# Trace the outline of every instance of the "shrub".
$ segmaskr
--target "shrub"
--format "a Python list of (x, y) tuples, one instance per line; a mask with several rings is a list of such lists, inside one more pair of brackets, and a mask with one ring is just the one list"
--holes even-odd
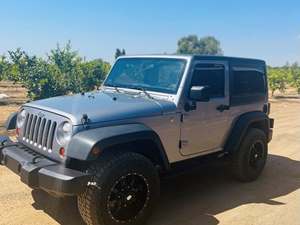
[(271, 95), (273, 96), (275, 91), (278, 90), (283, 93), (284, 93), (287, 87), (288, 77), (287, 71), (281, 68), (269, 68), (268, 71), (268, 79), (269, 87), (271, 91)]
[(46, 59), (30, 56), (24, 51), (20, 49), (8, 52), (9, 56), (7, 60), (3, 55), (0, 59), (0, 79), (7, 79), (16, 82), (21, 82), (28, 91), (28, 97), (31, 99), (39, 99), (79, 92), (93, 90), (96, 86), (100, 86), (108, 72), (110, 68), (110, 64), (100, 59), (89, 61), (85, 61), (79, 56), (77, 52), (72, 50), (70, 42), (68, 42), (62, 49), (58, 44), (55, 49), (51, 50)]
[(298, 94), (300, 94), (300, 68), (298, 64), (296, 63), (291, 66), (291, 70), (290, 81), (291, 85), (297, 89)]

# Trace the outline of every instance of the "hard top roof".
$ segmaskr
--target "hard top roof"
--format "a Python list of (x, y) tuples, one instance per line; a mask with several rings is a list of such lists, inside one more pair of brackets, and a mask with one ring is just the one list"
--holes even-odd
[(262, 64), (265, 65), (266, 64), (264, 60), (249, 58), (240, 57), (224, 56), (219, 56), (199, 55), (188, 55), (168, 54), (146, 54), (144, 55), (129, 55), (118, 57), (121, 58), (167, 58), (186, 58), (198, 60), (213, 60), (217, 61), (220, 60), (224, 60), (229, 61), (235, 64), (242, 63), (250, 63), (250, 64), (254, 63), (262, 65)]

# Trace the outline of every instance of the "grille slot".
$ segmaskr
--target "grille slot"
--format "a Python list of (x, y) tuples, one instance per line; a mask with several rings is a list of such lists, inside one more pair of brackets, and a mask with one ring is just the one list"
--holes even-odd
[(44, 117), (41, 122), (40, 128), (38, 136), (38, 144), (40, 148), (42, 145), (42, 141), (44, 132), (44, 128), (46, 123), (46, 119)]
[(51, 120), (48, 120), (46, 123), (46, 124), (43, 137), (42, 144), (43, 148), (46, 148), (48, 138), (50, 126), (51, 124)]
[(37, 121), (35, 125), (33, 136), (33, 142), (37, 144), (38, 144), (37, 140), (38, 138), (39, 128), (40, 130), (41, 117), (38, 117)]
[(32, 122), (30, 126), (29, 137), (30, 143), (34, 142), (33, 141), (33, 135), (36, 122), (37, 116), (33, 116), (33, 118)]
[(56, 127), (56, 122), (52, 122), (50, 126), (48, 139), (47, 142), (47, 147), (48, 149), (52, 149), (53, 141), (54, 136)]
[(55, 133), (57, 126), (57, 122), (50, 120), (48, 120), (37, 115), (30, 113), (29, 112), (26, 116), (25, 124), (23, 130), (23, 135), (22, 133), (23, 140), (30, 144), (34, 144), (33, 145), (43, 149), (44, 150), (52, 150)]
[(25, 134), (24, 136), (28, 139), (29, 139), (30, 128), (32, 121), (33, 115), (32, 114), (28, 116), (28, 122), (26, 123)]

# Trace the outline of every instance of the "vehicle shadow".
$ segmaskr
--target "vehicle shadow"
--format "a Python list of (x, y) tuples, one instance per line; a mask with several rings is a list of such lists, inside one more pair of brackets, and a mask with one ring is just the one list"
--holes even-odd
[[(257, 181), (250, 183), (244, 183), (236, 182), (228, 176), (223, 167), (217, 166), (203, 166), (188, 172), (173, 176), (163, 180), (161, 196), (158, 206), (148, 224), (153, 225), (214, 225), (220, 223), (214, 215), (239, 206), (252, 203), (261, 203), (273, 205), (285, 204), (271, 199), (286, 195), (300, 188), (300, 161), (296, 161), (286, 157), (275, 155), (269, 155), (268, 163), (262, 175)], [(37, 209), (43, 210), (60, 224), (69, 224), (80, 225), (84, 224), (81, 219), (77, 209), (75, 198), (61, 199), (57, 199), (52, 197), (41, 191), (31, 191), (35, 202), (33, 206)]]
[(56, 198), (41, 190), (32, 190), (31, 194), (34, 200), (33, 207), (38, 210), (42, 210), (46, 213), (58, 223), (64, 225), (70, 225), (68, 224), (77, 225), (85, 225), (79, 213), (77, 206), (77, 199), (74, 197)]

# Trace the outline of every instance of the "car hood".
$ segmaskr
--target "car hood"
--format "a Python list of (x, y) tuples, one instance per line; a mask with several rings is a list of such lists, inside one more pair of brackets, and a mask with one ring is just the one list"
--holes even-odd
[(74, 125), (78, 125), (82, 123), (81, 121), (83, 114), (87, 115), (91, 123), (104, 122), (116, 120), (131, 119), (131, 118), (155, 116), (168, 112), (175, 111), (176, 107), (173, 101), (151, 99), (141, 94), (134, 94), (136, 95), (122, 93), (103, 91), (98, 91), (82, 94), (78, 94), (70, 96), (62, 96), (30, 102), (25, 104), (24, 107), (31, 107), (55, 113), (66, 117), (70, 119)]

